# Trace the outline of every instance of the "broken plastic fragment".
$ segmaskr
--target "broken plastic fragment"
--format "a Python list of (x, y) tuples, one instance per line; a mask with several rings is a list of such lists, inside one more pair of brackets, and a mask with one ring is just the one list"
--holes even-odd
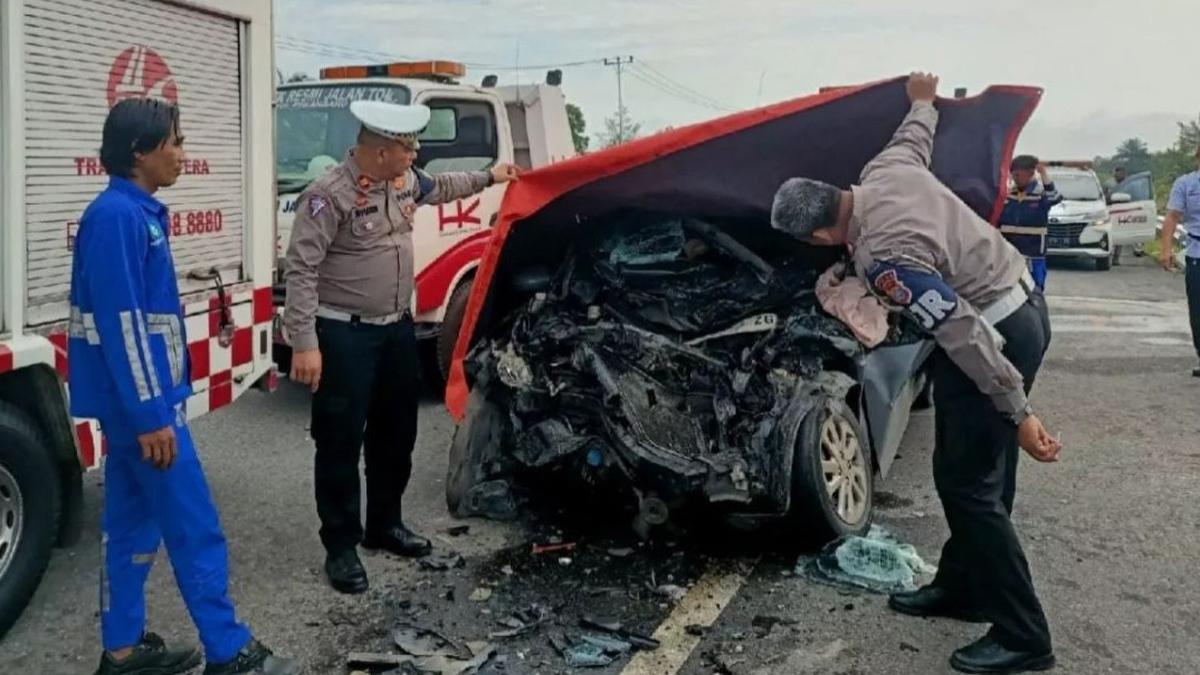
[(440, 655), (463, 660), (471, 659), (474, 654), (466, 647), (458, 644), (438, 632), (408, 624), (397, 627), (393, 633), (393, 640), (400, 650), (410, 655), (418, 657), (428, 657)]
[(524, 389), (530, 387), (533, 383), (533, 374), (527, 362), (517, 354), (512, 343), (509, 343), (506, 349), (498, 354), (497, 372), (500, 380), (507, 386), (513, 389)]

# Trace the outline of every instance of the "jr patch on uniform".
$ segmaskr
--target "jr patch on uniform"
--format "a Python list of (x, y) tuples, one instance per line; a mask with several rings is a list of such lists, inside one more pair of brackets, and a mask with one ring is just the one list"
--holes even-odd
[(328, 204), (324, 197), (317, 195), (312, 195), (309, 199), (308, 204), (310, 217), (315, 218), (326, 208)]
[(956, 294), (939, 275), (884, 262), (876, 262), (867, 273), (868, 280), (875, 291), (914, 316), (926, 330), (932, 331), (944, 322), (957, 307), (958, 299)]

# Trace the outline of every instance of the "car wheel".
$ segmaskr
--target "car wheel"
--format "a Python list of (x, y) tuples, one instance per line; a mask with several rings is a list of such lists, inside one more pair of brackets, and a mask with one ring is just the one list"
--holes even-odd
[(435, 388), (443, 388), (448, 378), (459, 331), (464, 319), (472, 285), (471, 280), (466, 280), (456, 287), (450, 297), (440, 331), (436, 339), (436, 360), (441, 386)]
[(849, 407), (838, 401), (830, 400), (812, 411), (803, 422), (797, 440), (792, 478), (792, 508), (789, 518), (793, 527), (811, 533), (814, 539), (824, 542), (846, 535), (863, 535), (869, 530), (873, 512), (873, 468), (866, 446), (866, 437)]
[(1136, 257), (1142, 257), (1146, 254), (1145, 243), (1137, 243), (1132, 248), (1133, 255)]
[(0, 403), (0, 638), (13, 625), (27, 604), (45, 572), (57, 534), (60, 512), (60, 485), (55, 465), (35, 426), (16, 408)]

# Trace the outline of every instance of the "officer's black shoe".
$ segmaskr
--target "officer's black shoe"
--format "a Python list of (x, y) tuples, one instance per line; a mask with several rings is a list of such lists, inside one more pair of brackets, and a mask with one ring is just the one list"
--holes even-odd
[(186, 673), (201, 664), (201, 652), (196, 648), (172, 650), (167, 648), (162, 638), (153, 633), (146, 632), (140, 642), (134, 647), (131, 655), (118, 662), (113, 660), (107, 652), (103, 654), (96, 675), (172, 675)]
[(1040, 653), (1034, 652), (1014, 651), (1006, 648), (988, 634), (973, 643), (954, 652), (950, 660), (951, 666), (956, 670), (967, 673), (998, 673), (1002, 674), (1049, 670), (1055, 666), (1055, 655), (1050, 651)]
[(349, 594), (359, 594), (368, 590), (368, 580), (366, 572), (355, 550), (351, 548), (341, 552), (328, 554), (325, 563), (325, 570), (332, 587), (339, 592)]
[(944, 617), (974, 623), (982, 623), (987, 621), (979, 612), (965, 606), (954, 598), (946, 589), (932, 584), (913, 591), (896, 593), (889, 597), (888, 604), (893, 610), (907, 615), (921, 617)]
[(275, 656), (271, 651), (256, 640), (252, 639), (247, 645), (242, 648), (234, 659), (226, 663), (209, 663), (203, 671), (203, 675), (231, 675), (248, 674), (271, 675), (299, 675), (301, 671), (298, 663), (290, 659)]
[(407, 557), (423, 557), (431, 554), (432, 546), (430, 540), (413, 532), (402, 524), (392, 527), (380, 533), (368, 533), (363, 542), (363, 547), (369, 549), (382, 549), (397, 555)]

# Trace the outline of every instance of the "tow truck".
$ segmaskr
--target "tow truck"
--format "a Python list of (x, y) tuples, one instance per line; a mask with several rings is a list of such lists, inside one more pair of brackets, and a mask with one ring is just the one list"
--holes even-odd
[[(549, 70), (543, 83), (498, 87), (496, 75), (484, 77), (479, 87), (460, 83), (467, 69), (460, 62), (426, 61), (329, 67), (321, 70), (319, 80), (280, 85), (276, 97), (278, 203), (276, 249), (278, 271), (274, 296), (277, 308), (284, 303), (285, 256), (298, 197), (308, 184), (341, 161), (354, 142), (360, 126), (348, 110), (351, 101), (374, 100), (400, 104), (424, 104), (431, 108), (431, 121), (421, 136), (421, 150), (415, 165), (430, 173), (487, 169), (497, 162), (510, 162), (530, 170), (572, 157), (575, 152), (561, 88), (561, 71)], [(422, 207), (416, 211), (413, 234), (415, 285), (413, 310), (427, 375), (442, 382), (447, 374), (475, 272), (496, 219), (506, 185), (496, 185), (475, 196), (446, 205)], [(281, 368), (286, 373), (290, 352), (280, 336), (274, 345)]]

